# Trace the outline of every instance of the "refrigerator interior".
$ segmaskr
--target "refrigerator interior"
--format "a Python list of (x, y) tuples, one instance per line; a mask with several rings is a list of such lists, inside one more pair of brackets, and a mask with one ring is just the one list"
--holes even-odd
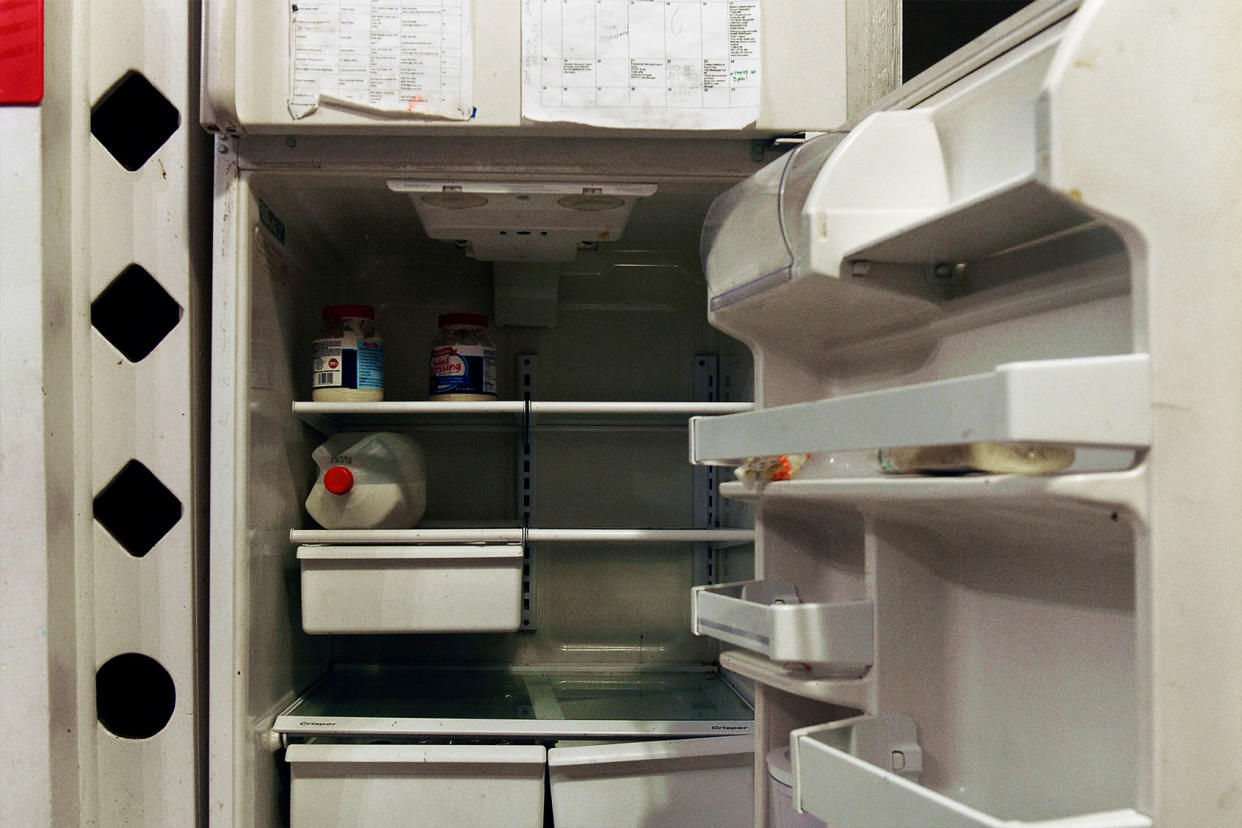
[[(570, 670), (561, 704), (573, 705), (572, 671), (592, 667), (625, 672), (671, 666), (700, 670), (715, 664), (719, 645), (689, 632), (689, 588), (703, 567), (703, 546), (680, 542), (547, 542), (532, 545), (533, 593), (521, 632), (469, 634), (305, 635), (301, 627), (298, 564), (289, 530), (316, 528), (302, 506), (317, 474), (310, 454), (325, 436), (290, 412), (292, 402), (310, 400), (310, 350), (324, 305), (343, 303), (372, 304), (385, 347), (385, 401), (426, 400), (428, 350), (441, 312), (493, 313), (493, 269), (452, 244), (425, 237), (410, 196), (391, 191), (383, 174), (256, 172), (239, 176), (241, 221), (237, 296), (246, 328), (239, 335), (237, 410), (245, 412), (244, 531), (249, 543), (238, 551), (239, 640), (234, 643), (239, 672), (246, 669), (245, 719), (262, 736), (280, 710), (334, 665), (505, 665)], [(695, 398), (695, 358), (711, 354), (721, 367), (720, 399), (750, 399), (750, 357), (744, 346), (708, 326), (697, 242), (703, 214), (724, 184), (662, 181), (655, 196), (639, 201), (621, 240), (581, 252), (571, 263), (546, 265), (560, 276), (551, 327), (494, 326), (500, 400), (519, 399), (518, 355), (538, 357), (535, 400), (684, 402)], [(696, 520), (694, 469), (686, 462), (685, 417), (668, 419), (564, 418), (532, 429), (536, 460), (531, 527), (605, 529), (693, 527)], [(519, 464), (520, 418), (436, 418), (391, 426), (417, 438), (426, 454), (429, 506), (420, 527), (521, 527)], [(251, 770), (259, 824), (279, 818), (281, 762), (251, 738)], [(716, 552), (717, 581), (751, 576), (753, 547), (734, 543)], [(716, 518), (721, 525), (749, 526), (749, 509), (732, 505)], [(583, 687), (580, 702), (590, 708), (591, 687)]]

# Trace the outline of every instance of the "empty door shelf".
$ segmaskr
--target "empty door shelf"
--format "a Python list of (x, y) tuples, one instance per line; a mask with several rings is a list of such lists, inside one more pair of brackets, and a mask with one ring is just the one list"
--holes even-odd
[(306, 633), (512, 632), (520, 628), (523, 551), (520, 544), (503, 545), (399, 546), (299, 546), (297, 553), (301, 566), (302, 618)]
[(880, 828), (915, 825), (931, 828), (1018, 828), (1026, 824), (1043, 828), (1151, 828), (1152, 819), (1129, 808), (1078, 814), (1041, 815), (1030, 821), (988, 814), (918, 784), (922, 766), (922, 755), (914, 722), (905, 715), (863, 716), (790, 732), (795, 772), (793, 799), (797, 809), (812, 814), (834, 826)]
[(696, 635), (706, 635), (762, 654), (775, 661), (811, 664), (837, 677), (859, 677), (873, 664), (874, 642), (873, 606), (870, 601), (822, 603), (800, 603), (795, 587), (790, 583), (772, 580), (740, 582), (713, 586), (692, 587), (693, 631)]
[(413, 820), (426, 825), (519, 826), (538, 828), (544, 824), (545, 748), (539, 745), (306, 744), (292, 744), (285, 750), (291, 773), (291, 825), (297, 828), (304, 826), (407, 826)]
[(573, 826), (607, 825), (613, 828), (655, 828), (659, 826), (710, 825), (719, 828), (750, 828), (753, 824), (753, 734), (728, 736), (624, 743), (576, 745), (562, 741), (548, 751), (549, 778), (554, 824)]

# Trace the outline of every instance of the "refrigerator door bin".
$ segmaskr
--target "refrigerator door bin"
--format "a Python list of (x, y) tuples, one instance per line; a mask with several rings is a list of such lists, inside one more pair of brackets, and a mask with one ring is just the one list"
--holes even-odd
[(749, 456), (950, 444), (987, 441), (1079, 444), (1125, 448), (1147, 447), (1151, 439), (1150, 371), (1147, 353), (1025, 361), (1002, 364), (988, 372), (712, 418), (691, 419), (692, 460), (730, 465)]
[(698, 635), (705, 635), (758, 652), (778, 662), (796, 662), (815, 666), (825, 674), (856, 678), (864, 674), (874, 659), (874, 630), (872, 602), (800, 603), (795, 586), (787, 582), (773, 580), (740, 582), (713, 586), (693, 586), (693, 631)]
[(520, 628), (523, 553), (521, 545), (459, 546), (299, 546), (297, 555), (301, 565), (302, 623), (306, 633), (490, 632), (508, 632)]
[(907, 716), (860, 717), (792, 731), (791, 746), (793, 753), (795, 806), (838, 826), (889, 826), (916, 825), (940, 828), (1012, 828), (1023, 825), (1106, 828), (1150, 828), (1151, 819), (1133, 810), (1124, 809), (1027, 821), (990, 815), (916, 783), (924, 761), (914, 722)]
[(543, 824), (545, 795), (546, 749), (538, 745), (437, 745), (308, 743), (291, 745), (285, 750), (291, 776), (291, 824), (296, 828), (357, 825), (380, 826), (408, 825), (415, 814), (418, 824), (541, 828)]
[(720, 737), (613, 744), (559, 745), (548, 750), (548, 768), (554, 821), (557, 825), (574, 826), (605, 825), (623, 827), (702, 825), (742, 827), (753, 825), (752, 808), (754, 736), (750, 734)]

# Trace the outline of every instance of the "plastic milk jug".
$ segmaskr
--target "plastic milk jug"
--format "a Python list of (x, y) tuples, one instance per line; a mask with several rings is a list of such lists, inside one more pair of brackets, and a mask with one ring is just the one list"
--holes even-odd
[(318, 478), (305, 503), (309, 515), (325, 529), (401, 529), (414, 527), (423, 516), (426, 506), (426, 478), (424, 458), (420, 445), (408, 436), (391, 432), (337, 433), (315, 450), (312, 456), (318, 468)]

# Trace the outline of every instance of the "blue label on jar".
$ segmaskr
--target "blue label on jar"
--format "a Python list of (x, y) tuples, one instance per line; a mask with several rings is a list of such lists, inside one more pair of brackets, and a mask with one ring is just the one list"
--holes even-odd
[(429, 392), (431, 396), (457, 393), (496, 395), (496, 385), (494, 349), (475, 345), (458, 345), (434, 348), (431, 355)]
[(357, 344), (357, 352), (356, 356), (357, 366), (356, 388), (361, 389), (383, 389), (383, 345), (381, 341), (368, 339), (358, 339)]

